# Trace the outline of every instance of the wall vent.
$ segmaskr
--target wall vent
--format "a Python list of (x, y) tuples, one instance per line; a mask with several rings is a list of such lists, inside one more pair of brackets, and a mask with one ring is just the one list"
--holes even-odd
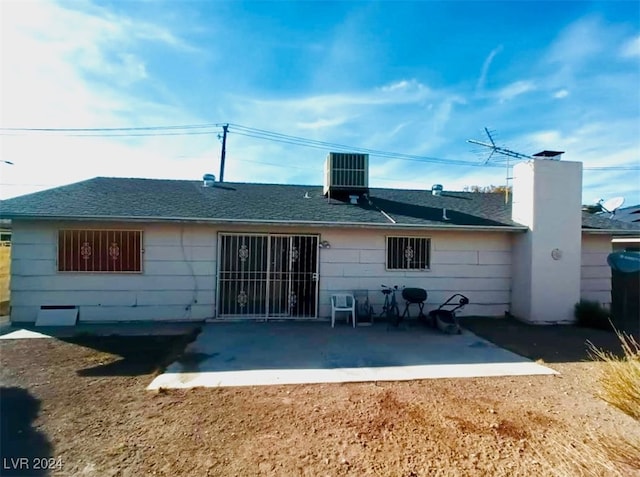
[(323, 191), (324, 195), (334, 195), (335, 192), (348, 194), (352, 193), (360, 194), (368, 191), (368, 154), (350, 153), (337, 153), (331, 152), (327, 157), (325, 164), (325, 179)]

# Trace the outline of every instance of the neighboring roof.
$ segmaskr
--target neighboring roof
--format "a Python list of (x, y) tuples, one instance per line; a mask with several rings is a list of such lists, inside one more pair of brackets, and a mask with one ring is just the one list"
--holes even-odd
[(617, 213), (615, 219), (610, 218), (609, 214), (592, 214), (583, 211), (583, 218), (582, 222), (583, 226), (583, 230), (594, 231), (607, 231), (626, 232), (640, 234), (640, 224), (636, 224), (617, 220)]
[(627, 207), (618, 209), (615, 212), (615, 219), (619, 221), (628, 222), (633, 222), (640, 223), (640, 205), (635, 205)]
[[(369, 200), (361, 198), (356, 205), (349, 204), (349, 200), (328, 199), (323, 196), (321, 186), (240, 183), (217, 183), (211, 187), (204, 187), (201, 181), (112, 178), (100, 177), (81, 182), (3, 201), (1, 205), (0, 216), (6, 218), (126, 220), (268, 223), (341, 225), (359, 225), (393, 227), (497, 228), (507, 230), (523, 230), (523, 226), (511, 220), (511, 205), (505, 203), (503, 193), (444, 192), (436, 197), (429, 190), (369, 189)], [(605, 229), (618, 228), (618, 222), (591, 216), (585, 224), (588, 228)], [(442, 210), (446, 208), (446, 220)]]

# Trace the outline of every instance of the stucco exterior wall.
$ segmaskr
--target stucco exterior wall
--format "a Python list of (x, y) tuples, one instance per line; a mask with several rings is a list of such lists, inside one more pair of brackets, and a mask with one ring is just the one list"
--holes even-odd
[(532, 261), (531, 233), (512, 235), (512, 274), (511, 299), (511, 307), (510, 311), (514, 316), (519, 317), (528, 316), (532, 307), (532, 295), (531, 291), (532, 287), (532, 276), (530, 266)]
[[(383, 296), (379, 291), (381, 284), (426, 288), (429, 294), (426, 310), (436, 308), (453, 293), (462, 293), (468, 296), (471, 302), (462, 313), (468, 315), (503, 315), (510, 306), (511, 280), (511, 234), (499, 232), (399, 231), (392, 234), (385, 230), (282, 227), (218, 226), (185, 224), (57, 223), (15, 221), (14, 226), (12, 276), (12, 321), (34, 321), (41, 305), (75, 305), (79, 307), (81, 321), (184, 320), (196, 320), (214, 317), (216, 312), (217, 258), (217, 232), (301, 233), (318, 235), (331, 244), (331, 248), (321, 249), (319, 255), (319, 318), (330, 316), (330, 296), (332, 292), (367, 289), (376, 312), (380, 313)], [(57, 273), (57, 232), (58, 228), (91, 228), (134, 229), (143, 231), (143, 274)], [(427, 271), (388, 271), (385, 265), (385, 236), (390, 235), (431, 237), (431, 269)]]
[[(460, 315), (480, 315), (499, 316), (509, 309), (511, 278), (511, 255), (510, 234), (486, 232), (446, 232), (442, 231), (420, 232), (401, 232), (362, 230), (336, 230), (322, 231), (322, 239), (331, 242), (331, 248), (320, 250), (320, 315), (325, 316), (330, 315), (329, 296), (334, 292), (362, 289), (369, 289), (369, 298), (376, 312), (380, 312), (384, 297), (380, 291), (381, 284), (424, 288), (429, 292), (425, 310), (436, 308), (454, 293), (462, 293), (470, 298), (470, 303)], [(386, 271), (385, 239), (386, 235), (403, 235), (431, 237), (431, 269), (427, 271)]]
[(611, 306), (611, 269), (607, 263), (607, 257), (612, 251), (611, 235), (605, 235), (583, 234), (582, 239), (581, 293), (581, 299), (596, 301), (607, 307)]
[(573, 309), (580, 296), (581, 240), (581, 210), (582, 164), (578, 162), (543, 160), (535, 160), (517, 164), (514, 168), (512, 217), (515, 221), (529, 227), (529, 233), (515, 237), (514, 246), (514, 258), (513, 315), (525, 321), (538, 324), (573, 322)]
[[(130, 224), (124, 223), (94, 224), (82, 222), (56, 223), (14, 221), (13, 228), (11, 299), (11, 321), (35, 321), (40, 305), (75, 305), (79, 307), (79, 318), (83, 321), (186, 320), (203, 319), (213, 316), (214, 304), (216, 237), (209, 227), (193, 225)], [(143, 273), (57, 273), (57, 232), (59, 228), (88, 228), (131, 229), (143, 231)]]

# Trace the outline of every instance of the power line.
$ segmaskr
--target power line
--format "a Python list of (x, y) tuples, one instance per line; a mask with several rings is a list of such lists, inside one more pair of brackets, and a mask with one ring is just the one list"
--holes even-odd
[[(359, 147), (350, 146), (322, 141), (311, 140), (303, 138), (246, 127), (235, 124), (229, 124), (235, 128), (242, 128), (242, 131), (231, 131), (236, 134), (258, 139), (263, 139), (277, 142), (321, 149), (330, 149), (337, 152), (346, 151), (367, 153), (374, 156), (407, 161), (440, 163), (441, 164), (480, 167), (484, 166), (495, 167), (502, 167), (498, 164), (485, 164), (459, 160), (447, 159), (382, 151)], [(585, 167), (584, 170), (640, 170), (640, 166), (597, 166), (595, 167)]]
[(46, 184), (26, 183), (0, 183), (0, 187), (52, 187), (60, 185), (58, 184)]
[(135, 131), (158, 130), (172, 130), (195, 129), (218, 127), (222, 127), (223, 123), (206, 123), (204, 124), (181, 125), (163, 126), (128, 127), (96, 128), (0, 128), (0, 131), (27, 132), (99, 132), (122, 131)]
[(328, 142), (314, 140), (247, 127), (235, 124), (230, 124), (231, 132), (236, 134), (253, 138), (319, 149), (330, 150), (337, 152), (354, 152), (365, 153), (376, 157), (425, 163), (435, 163), (452, 166), (454, 165), (463, 166), (479, 167), (484, 165), (475, 162), (416, 155), (377, 150), (373, 149)]
[(640, 165), (636, 166), (600, 166), (588, 167), (584, 167), (583, 170), (598, 171), (614, 170), (615, 171), (640, 171)]
[[(483, 163), (462, 160), (450, 159), (394, 152), (316, 140), (250, 127), (229, 122), (230, 132), (234, 134), (251, 138), (296, 146), (340, 152), (358, 152), (381, 158), (424, 163), (431, 163), (452, 166), (477, 167), (502, 167), (498, 164)], [(222, 128), (228, 123), (203, 123), (196, 124), (161, 126), (94, 128), (0, 128), (0, 135), (10, 136), (37, 133), (62, 133), (67, 137), (144, 137), (204, 135), (219, 133), (215, 128)], [(605, 171), (640, 171), (640, 166), (593, 166), (584, 168), (584, 170)], [(270, 162), (268, 165), (277, 165)]]
[(309, 166), (308, 167), (302, 166), (293, 165), (277, 163), (266, 162), (254, 160), (246, 159), (234, 159), (238, 162), (245, 162), (259, 164), (261, 165), (277, 167), (291, 169), (289, 168), (304, 170), (310, 170), (317, 171), (317, 168)]
[[(237, 124), (228, 124), (233, 129), (229, 131), (239, 135), (292, 145), (320, 149), (330, 149), (338, 152), (343, 151), (366, 153), (372, 156), (385, 158), (418, 162), (427, 162), (454, 165), (477, 167), (483, 165), (474, 162), (397, 153), (304, 138), (250, 127)], [(226, 123), (207, 123), (203, 124), (164, 126), (132, 127), (104, 128), (0, 128), (1, 134), (8, 135), (13, 135), (17, 133), (66, 133), (65, 136), (78, 137), (130, 137), (211, 134), (218, 131), (191, 131), (195, 129), (208, 129), (220, 127), (224, 127)]]
[[(106, 134), (90, 133), (85, 134), (81, 133), (64, 134), (63, 137), (149, 137), (172, 136), (208, 135), (212, 135), (218, 131), (186, 131), (184, 132), (159, 132), (139, 133), (108, 133)], [(0, 134), (6, 136), (17, 136), (20, 134)]]

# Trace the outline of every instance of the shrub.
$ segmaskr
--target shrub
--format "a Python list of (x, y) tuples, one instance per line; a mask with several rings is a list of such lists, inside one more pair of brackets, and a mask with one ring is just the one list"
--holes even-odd
[[(552, 430), (545, 440), (545, 446), (536, 447), (537, 454), (541, 457), (542, 467), (545, 475), (560, 477), (582, 476), (587, 477), (625, 477), (631, 475), (640, 475), (640, 442), (619, 432), (604, 434), (598, 431), (589, 431), (579, 438)], [(600, 388), (597, 393), (604, 400), (640, 422), (640, 345), (633, 337), (616, 331), (625, 356), (619, 357), (609, 352), (598, 349), (588, 341), (589, 353), (592, 359), (601, 362), (603, 369), (599, 379)]]
[(602, 399), (621, 410), (636, 420), (640, 420), (640, 345), (632, 336), (616, 331), (624, 352), (624, 356), (620, 358), (612, 353), (597, 348), (589, 342), (589, 352), (592, 358), (603, 362), (604, 368), (599, 380), (601, 388), (599, 394)]
[(557, 430), (551, 429), (546, 437), (543, 444), (535, 448), (536, 453), (540, 458), (542, 474), (557, 477), (625, 477), (638, 474), (640, 470), (640, 444), (629, 437), (620, 433), (604, 434), (598, 431), (588, 431), (581, 437), (563, 434)]
[(579, 326), (591, 328), (607, 330), (612, 331), (613, 327), (610, 321), (610, 314), (608, 310), (602, 306), (596, 301), (582, 300), (574, 306), (574, 316), (576, 319)]

